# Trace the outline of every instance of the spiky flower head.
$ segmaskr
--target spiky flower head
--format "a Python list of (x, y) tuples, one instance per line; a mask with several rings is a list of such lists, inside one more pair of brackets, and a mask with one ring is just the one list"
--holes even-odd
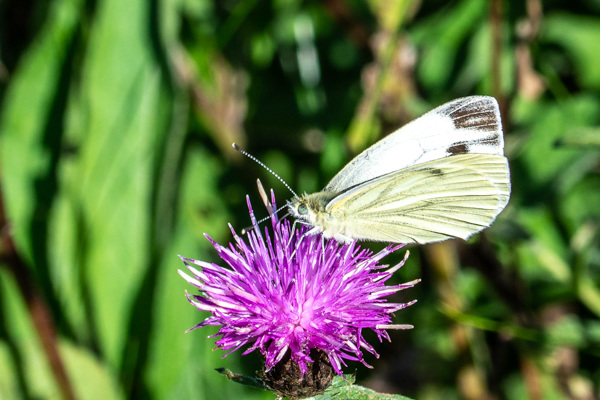
[(326, 356), (336, 373), (341, 375), (345, 360), (359, 361), (368, 366), (363, 357), (363, 350), (378, 356), (375, 350), (363, 337), (363, 329), (372, 329), (380, 340), (390, 338), (386, 329), (410, 329), (411, 325), (392, 325), (392, 314), (414, 303), (388, 303), (386, 297), (400, 290), (414, 286), (418, 280), (399, 285), (386, 286), (385, 282), (403, 265), (408, 255), (397, 265), (391, 268), (379, 264), (380, 259), (403, 246), (389, 246), (377, 253), (360, 247), (357, 243), (341, 244), (332, 239), (327, 241), (319, 235), (305, 235), (307, 228), (303, 225), (294, 230), (287, 219), (278, 220), (275, 211), (275, 198), (271, 193), (271, 204), (267, 204), (271, 215), (272, 236), (266, 227), (263, 237), (256, 221), (250, 202), (247, 200), (253, 227), (244, 241), (230, 226), (235, 241), (224, 247), (207, 236), (226, 266), (181, 257), (193, 277), (180, 270), (181, 276), (198, 289), (199, 295), (186, 293), (188, 299), (196, 308), (213, 314), (190, 330), (209, 325), (221, 326), (216, 344), (220, 348), (232, 352), (247, 345), (244, 355), (258, 349), (265, 358), (265, 370), (269, 371), (285, 357), (295, 363), (303, 375), (315, 360), (315, 349)]

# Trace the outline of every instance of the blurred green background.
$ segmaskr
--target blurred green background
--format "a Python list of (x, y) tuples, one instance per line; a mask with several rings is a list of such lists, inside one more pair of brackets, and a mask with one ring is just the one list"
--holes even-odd
[[(212, 327), (182, 334), (205, 317), (184, 299), (184, 289), (191, 289), (176, 272), (182, 265), (177, 255), (216, 262), (216, 254), (203, 236), (204, 231), (222, 243), (232, 240), (227, 221), (239, 230), (249, 223), (244, 195), (249, 193), (260, 218), (265, 215), (254, 184), (257, 177), (275, 190), (281, 205), (291, 194), (268, 173), (230, 148), (233, 140), (265, 162), (299, 192), (319, 190), (356, 152), (431, 108), (458, 97), (475, 94), (494, 95), (500, 102), (513, 184), (511, 202), (491, 228), (466, 243), (455, 241), (412, 249), (411, 259), (397, 275), (397, 283), (421, 277), (418, 287), (401, 292), (393, 301), (419, 300), (415, 306), (397, 313), (396, 322), (415, 324), (413, 331), (391, 332), (392, 343), (375, 343), (381, 357), (366, 356), (372, 371), (354, 362), (345, 371), (357, 373), (358, 382), (377, 390), (426, 399), (600, 399), (600, 174), (600, 2), (594, 0), (454, 1), (146, 0), (1, 0), (0, 5), (0, 180), (2, 196), (0, 274), (0, 399), (184, 399), (272, 399), (273, 395), (226, 381), (213, 368), (224, 367), (249, 374), (260, 368), (258, 356), (223, 355), (206, 336), (217, 332)], [(404, 255), (400, 251), (385, 261), (393, 264)]]

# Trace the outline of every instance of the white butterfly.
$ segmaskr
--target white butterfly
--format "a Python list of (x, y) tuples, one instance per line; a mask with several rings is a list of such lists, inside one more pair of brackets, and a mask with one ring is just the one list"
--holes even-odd
[(451, 101), (429, 112), (394, 132), (358, 155), (337, 174), (321, 192), (294, 197), (287, 205), (293, 216), (313, 226), (308, 234), (322, 233), (327, 238), (333, 238), (341, 242), (364, 240), (420, 244), (439, 241), (455, 237), (465, 239), (490, 225), (507, 204), (510, 194), (510, 182), (508, 162), (503, 153), (503, 136), (498, 104), (494, 98), (485, 96), (471, 96)]

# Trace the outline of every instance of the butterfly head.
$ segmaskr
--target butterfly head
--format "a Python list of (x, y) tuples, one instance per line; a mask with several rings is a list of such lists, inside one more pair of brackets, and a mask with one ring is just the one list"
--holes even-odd
[(316, 220), (316, 211), (314, 203), (312, 200), (310, 195), (304, 194), (300, 196), (295, 196), (292, 200), (288, 202), (288, 208), (290, 213), (294, 218), (302, 220), (314, 225)]

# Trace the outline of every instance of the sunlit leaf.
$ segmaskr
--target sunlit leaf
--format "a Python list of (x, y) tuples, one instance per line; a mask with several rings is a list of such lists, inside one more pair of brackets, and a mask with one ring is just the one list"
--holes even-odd
[(544, 26), (542, 40), (549, 42), (559, 44), (568, 55), (572, 57), (572, 61), (576, 70), (576, 77), (581, 85), (596, 89), (600, 88), (600, 71), (597, 66), (600, 62), (600, 53), (597, 52), (592, 44), (600, 42), (600, 20), (589, 15), (580, 15), (561, 13), (554, 13), (544, 18)]
[(69, 67), (75, 32), (79, 22), (82, 4), (80, 0), (62, 0), (51, 3), (49, 9), (48, 17), (37, 38), (22, 58), (18, 68), (11, 80), (11, 84), (3, 100), (3, 108), (0, 114), (0, 158), (4, 199), (15, 240), (24, 257), (31, 259), (34, 252), (38, 252), (38, 260), (46, 250), (43, 246), (35, 248), (34, 237), (46, 232), (35, 232), (35, 224), (39, 222), (42, 226), (51, 206), (53, 192), (54, 168), (60, 147), (62, 113), (64, 112), (65, 87), (61, 86), (61, 79), (68, 79)]
[[(19, 292), (15, 280), (4, 269), (0, 268), (0, 322), (3, 326), (2, 335), (6, 338), (1, 343), (3, 368), (14, 367), (9, 374), (0, 378), (0, 382), (7, 381), (6, 391), (11, 391), (17, 389), (24, 389), (17, 386), (24, 385), (27, 391), (20, 394), (24, 397), (35, 398), (49, 398), (60, 392), (54, 377), (43, 347), (37, 332), (31, 320), (25, 303)], [(3, 394), (4, 387), (0, 387), (0, 394)], [(6, 346), (10, 343), (10, 347)]]
[(151, 196), (157, 144), (166, 132), (167, 111), (164, 107), (160, 67), (156, 61), (151, 43), (146, 36), (148, 27), (146, 17), (150, 9), (150, 3), (132, 3), (115, 0), (106, 0), (98, 4), (95, 23), (90, 35), (81, 91), (81, 100), (86, 105), (84, 130), (80, 135), (76, 201), (81, 210), (81, 234), (88, 246), (82, 264), (86, 284), (102, 353), (114, 367), (119, 367), (127, 338), (134, 296), (139, 290), (149, 263), (149, 233), (152, 210)]
[(125, 399), (126, 397), (119, 386), (115, 375), (111, 373), (109, 368), (91, 352), (87, 349), (75, 345), (67, 341), (63, 341), (60, 347), (70, 378), (74, 385), (74, 390), (80, 400), (100, 400)]

